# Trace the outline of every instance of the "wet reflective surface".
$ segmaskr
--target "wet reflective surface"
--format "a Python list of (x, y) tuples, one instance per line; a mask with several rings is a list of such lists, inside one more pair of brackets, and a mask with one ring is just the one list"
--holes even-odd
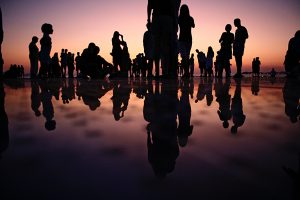
[(1, 125), (0, 142), (0, 199), (26, 199), (30, 198), (49, 199), (117, 199), (121, 198), (146, 199), (292, 199), (299, 198), (300, 168), (299, 164), (300, 142), (299, 102), (300, 92), (300, 83), (294, 80), (246, 78), (241, 81), (194, 78), (194, 80), (178, 80), (152, 81), (141, 79), (102, 81), (64, 80), (34, 81), (5, 81), (0, 88)]

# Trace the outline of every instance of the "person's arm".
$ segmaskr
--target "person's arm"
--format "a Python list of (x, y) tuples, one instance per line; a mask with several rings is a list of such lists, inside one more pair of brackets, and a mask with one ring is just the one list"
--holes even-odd
[(151, 23), (151, 16), (153, 7), (152, 2), (152, 0), (148, 0), (147, 9), (147, 22), (150, 23)]

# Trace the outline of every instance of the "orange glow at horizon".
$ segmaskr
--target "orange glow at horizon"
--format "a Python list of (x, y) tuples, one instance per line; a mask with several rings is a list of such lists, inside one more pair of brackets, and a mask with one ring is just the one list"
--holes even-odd
[[(124, 39), (128, 45), (131, 57), (134, 58), (136, 54), (143, 52), (143, 34), (146, 30), (146, 12), (147, 0), (135, 0), (121, 1), (117, 0), (105, 1), (91, 1), (87, 2), (78, 0), (64, 1), (40, 2), (36, 0), (29, 0), (35, 3), (33, 7), (25, 5), (26, 2), (11, 3), (5, 2), (1, 4), (3, 14), (4, 34), (4, 40), (2, 48), (5, 63), (3, 68), (7, 70), (11, 64), (24, 64), (27, 74), (29, 70), (28, 47), (33, 35), (37, 35), (41, 39), (42, 35), (40, 28), (43, 23), (47, 22), (53, 24), (54, 32), (52, 36), (52, 55), (56, 52), (60, 52), (62, 48), (66, 48), (73, 53), (80, 52), (87, 47), (90, 42), (96, 43), (101, 49), (100, 55), (110, 62), (112, 61), (110, 54), (112, 48), (111, 39), (114, 31), (118, 31), (124, 35)], [(202, 2), (194, 0), (181, 0), (182, 4), (186, 4), (189, 6), (191, 15), (195, 20), (196, 27), (193, 30), (193, 42), (192, 53), (195, 53), (196, 48), (206, 53), (208, 46), (212, 46), (216, 54), (220, 47), (218, 41), (227, 23), (233, 24), (233, 19), (238, 17), (242, 20), (242, 24), (248, 29), (249, 35), (249, 39), (247, 40), (244, 58), (244, 70), (250, 70), (252, 59), (255, 57), (260, 57), (262, 64), (262, 71), (268, 71), (272, 66), (281, 71), (289, 39), (294, 36), (296, 30), (300, 29), (300, 15), (297, 11), (300, 7), (299, 3), (293, 0), (277, 0), (273, 2), (253, 0), (254, 1), (240, 1), (232, 0), (225, 2), (218, 0), (213, 0), (209, 2)], [(232, 70), (235, 71), (235, 60), (232, 58)], [(197, 69), (198, 63), (195, 59), (195, 68)], [(280, 5), (285, 1), (285, 6)], [(231, 32), (235, 32), (235, 26)]]

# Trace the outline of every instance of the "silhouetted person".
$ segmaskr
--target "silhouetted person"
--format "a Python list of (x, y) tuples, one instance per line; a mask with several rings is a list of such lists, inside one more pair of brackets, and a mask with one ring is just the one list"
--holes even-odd
[(82, 66), (82, 59), (80, 55), (80, 52), (77, 52), (77, 55), (75, 59), (76, 65), (76, 77), (80, 77), (79, 76)]
[(245, 43), (249, 36), (248, 37), (248, 32), (246, 28), (245, 27), (241, 25), (241, 20), (237, 18), (237, 19), (234, 20), (234, 24), (237, 28), (235, 34), (235, 36), (233, 46), (233, 54), (235, 57), (236, 62), (237, 72), (234, 76), (236, 78), (241, 78), (242, 76), (242, 58), (244, 54)]
[(179, 123), (177, 131), (178, 137), (179, 146), (184, 147), (186, 146), (188, 141), (188, 137), (191, 136), (193, 129), (193, 125), (191, 125), (191, 107), (189, 97), (189, 81), (185, 79), (182, 81), (181, 90), (181, 96), (179, 101), (178, 118)]
[(38, 40), (38, 37), (34, 36), (33, 35), (31, 43), (29, 45), (29, 51), (30, 67), (30, 77), (32, 78), (36, 78), (38, 73), (38, 62), (39, 54), (39, 50), (36, 44), (37, 44)]
[(232, 45), (234, 41), (234, 35), (235, 34), (231, 33), (232, 26), (229, 24), (228, 23), (225, 27), (226, 32), (223, 32), (219, 41), (221, 44), (220, 54), (221, 58), (221, 62), (220, 67), (218, 70), (219, 71), (218, 73), (219, 77), (222, 77), (223, 71), (223, 69), (225, 69), (226, 75), (226, 77), (230, 77), (231, 73), (230, 66), (230, 61), (232, 58)]
[(293, 188), (294, 186), (293, 192), (293, 196), (295, 200), (298, 200), (300, 197), (300, 154), (298, 154), (298, 169), (296, 170), (289, 168), (290, 167), (283, 166), (283, 169), (290, 178), (292, 179), (293, 183)]
[(43, 108), (43, 116), (44, 116), (46, 120), (45, 125), (46, 130), (51, 131), (55, 130), (56, 126), (56, 121), (52, 118), (54, 118), (54, 109), (52, 101), (52, 94), (49, 88), (48, 89), (48, 84), (46, 81), (42, 81), (41, 83), (40, 81), (41, 95), (41, 100)]
[(74, 53), (73, 55), (70, 51), (67, 56), (67, 60), (68, 72), (68, 76), (69, 78), (73, 78), (74, 68), (75, 70), (74, 63)]
[(277, 72), (276, 71), (273, 67), (270, 73), (270, 76), (271, 78), (275, 78), (277, 74)]
[(260, 67), (261, 63), (259, 59), (259, 57), (257, 57), (253, 59), (252, 64), (252, 75), (255, 76), (260, 76)]
[(286, 55), (284, 63), (286, 72), (289, 77), (298, 77), (296, 76), (300, 75), (300, 30), (298, 30), (293, 38), (291, 38), (288, 45), (288, 49)]
[(121, 77), (123, 77), (127, 78), (128, 76), (128, 71), (130, 71), (131, 63), (130, 55), (129, 52), (128, 47), (126, 42), (124, 42), (124, 45), (122, 51), (122, 56), (121, 71), (120, 69), (121, 73)]
[(181, 0), (166, 0), (162, 1), (158, 0), (148, 0), (147, 11), (147, 19), (148, 23), (153, 23), (153, 33), (155, 37), (155, 61), (161, 60), (162, 72), (163, 76), (176, 75), (177, 64), (178, 60), (177, 61), (178, 54), (176, 46), (177, 46), (178, 17), (178, 11), (180, 6)]
[(50, 76), (50, 77), (55, 78), (61, 78), (62, 76), (61, 71), (61, 67), (59, 63), (58, 53), (56, 52), (51, 59), (50, 70), (51, 68), (50, 73), (51, 71)]
[(40, 39), (41, 49), (39, 55), (40, 62), (41, 64), (39, 74), (40, 77), (47, 77), (48, 75), (50, 63), (51, 61), (50, 54), (52, 47), (52, 43), (51, 39), (49, 35), (52, 34), (53, 34), (53, 29), (51, 24), (48, 24), (46, 23), (42, 25), (41, 29), (43, 33), (43, 36), (41, 40)]
[(233, 124), (234, 124), (231, 129), (232, 134), (236, 134), (238, 130), (238, 128), (242, 126), (244, 124), (246, 117), (243, 112), (243, 105), (241, 95), (241, 80), (239, 79), (235, 79), (236, 85), (234, 96), (232, 99), (232, 103), (231, 107)]
[(216, 81), (215, 90), (216, 100), (219, 104), (219, 109), (217, 112), (220, 120), (223, 121), (223, 126), (224, 128), (228, 128), (229, 126), (229, 120), (231, 120), (232, 116), (231, 110), (230, 107), (231, 99), (231, 95), (229, 94), (230, 86), (230, 79), (226, 79), (224, 84), (222, 81), (222, 79), (217, 79)]
[(119, 34), (119, 32), (117, 31), (115, 31), (112, 40), (112, 47), (113, 45), (111, 56), (112, 54), (113, 58), (114, 71), (116, 74), (119, 70), (118, 67), (121, 67), (122, 61), (122, 47), (120, 47), (124, 45), (123, 35)]
[(292, 79), (288, 78), (285, 83), (283, 90), (283, 95), (285, 106), (285, 111), (286, 115), (291, 119), (289, 120), (293, 123), (295, 123), (299, 120), (300, 112), (300, 107), (299, 103), (300, 95), (300, 88), (299, 90), (300, 81), (296, 79)]
[(41, 105), (41, 98), (40, 89), (39, 85), (37, 81), (32, 80), (31, 83), (31, 108), (33, 111), (36, 117), (42, 116), (41, 115), (41, 113), (39, 109)]
[(189, 67), (190, 73), (189, 73), (191, 77), (194, 77), (194, 54), (191, 54), (191, 56), (189, 60)]
[(207, 76), (211, 77), (213, 74), (213, 69), (212, 71), (213, 64), (214, 52), (211, 46), (209, 46), (208, 49), (206, 59), (206, 73), (208, 73), (204, 75)]
[(68, 56), (67, 58), (68, 51), (67, 49), (63, 49), (62, 48), (60, 57), (61, 59), (61, 65), (62, 77), (65, 78), (66, 78), (66, 72), (67, 68)]
[(180, 10), (179, 21), (178, 21), (180, 29), (179, 41), (178, 46), (179, 44), (179, 52), (181, 56), (182, 60), (181, 63), (184, 70), (184, 72), (183, 76), (185, 77), (189, 77), (189, 58), (192, 45), (192, 34), (191, 29), (196, 27), (195, 26), (194, 19), (190, 16), (189, 7), (185, 4), (181, 6)]
[(2, 45), (4, 33), (3, 32), (2, 16), (2, 11), (0, 6), (0, 79), (2, 78), (3, 74), (3, 66), (4, 62), (2, 56)]
[[(145, 57), (147, 59), (148, 69), (148, 77), (152, 77), (153, 75), (153, 67), (155, 48), (155, 39), (152, 30), (152, 25), (151, 23), (147, 23), (147, 31), (144, 33), (143, 42)], [(156, 62), (155, 65), (155, 76), (158, 77), (159, 75), (159, 63)]]
[(205, 73), (206, 75), (206, 58), (205, 54), (201, 51), (200, 51), (197, 49), (196, 48), (198, 62), (200, 71), (200, 77), (202, 77)]
[(0, 131), (0, 160), (1, 158), (1, 154), (8, 148), (9, 142), (9, 135), (8, 122), (8, 118), (5, 109), (5, 93), (3, 83), (1, 79), (0, 81)]

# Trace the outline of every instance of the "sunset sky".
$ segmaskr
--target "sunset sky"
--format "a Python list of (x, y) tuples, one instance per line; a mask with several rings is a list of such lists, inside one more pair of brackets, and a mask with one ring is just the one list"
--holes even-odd
[[(147, 0), (92, 0), (88, 1), (78, 0), (53, 0), (49, 1), (33, 0), (1, 0), (1, 6), (3, 14), (4, 38), (2, 49), (6, 69), (12, 64), (23, 64), (28, 72), (29, 61), (28, 56), (28, 46), (33, 35), (43, 37), (40, 28), (43, 23), (52, 23), (54, 30), (52, 37), (53, 46), (51, 54), (59, 52), (62, 48), (66, 48), (73, 52), (82, 51), (91, 42), (95, 42), (101, 49), (100, 54), (110, 62), (112, 61), (110, 54), (112, 48), (111, 41), (113, 32), (117, 30), (124, 35), (124, 40), (128, 43), (131, 59), (138, 53), (143, 52), (143, 35), (146, 30), (147, 12), (146, 14)], [(257, 56), (261, 58), (262, 68), (266, 70), (274, 66), (280, 70), (283, 62), (289, 39), (294, 36), (295, 32), (300, 29), (300, 0), (254, 0), (250, 1), (242, 0), (212, 0), (208, 1), (194, 0), (182, 0), (182, 4), (187, 4), (190, 9), (191, 16), (194, 17), (196, 27), (193, 31), (193, 53), (196, 48), (206, 52), (209, 45), (216, 51), (220, 48), (218, 41), (227, 23), (233, 24), (234, 18), (239, 17), (249, 33), (249, 38), (246, 43), (244, 62), (246, 70), (251, 66), (252, 58)], [(235, 63), (232, 59), (233, 68), (235, 71)]]

